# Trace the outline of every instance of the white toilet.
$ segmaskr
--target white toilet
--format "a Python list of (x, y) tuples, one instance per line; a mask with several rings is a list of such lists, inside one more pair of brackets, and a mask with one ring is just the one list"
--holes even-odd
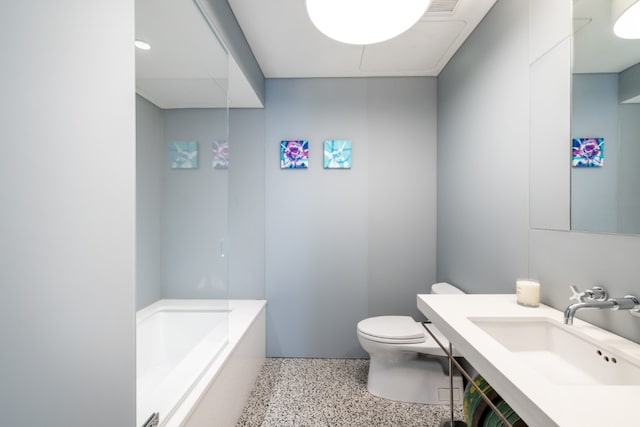
[[(357, 326), (358, 339), (363, 349), (369, 353), (370, 359), (367, 388), (371, 394), (388, 399), (399, 401), (430, 404), (447, 403), (450, 399), (450, 382), (448, 374), (448, 362), (444, 353), (420, 323), (409, 316), (380, 316), (361, 320)], [(431, 294), (464, 294), (461, 290), (447, 283), (437, 283), (431, 286)], [(463, 389), (462, 380), (459, 374), (453, 377), (454, 401), (458, 402), (462, 400)], [(449, 342), (432, 324), (429, 328), (443, 345), (448, 349)]]

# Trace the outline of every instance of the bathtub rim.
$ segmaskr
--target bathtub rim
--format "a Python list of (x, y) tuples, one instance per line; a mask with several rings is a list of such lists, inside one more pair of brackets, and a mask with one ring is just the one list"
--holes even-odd
[[(136, 375), (136, 425), (143, 425), (144, 421), (156, 411), (160, 414), (160, 427), (165, 424), (209, 367), (228, 344), (228, 336), (229, 310), (227, 305), (222, 309), (214, 305), (192, 304), (173, 304), (159, 304), (137, 315), (136, 326), (136, 332), (155, 317), (176, 314), (181, 315), (186, 313), (199, 314), (211, 313), (220, 316), (217, 321), (212, 319), (214, 328), (206, 318), (197, 320), (202, 325), (208, 325), (204, 333), (196, 339), (172, 366), (172, 370), (167, 372), (153, 384), (144, 384), (145, 393), (139, 394), (141, 384), (138, 371)], [(136, 353), (139, 349), (139, 337), (137, 337)], [(138, 367), (138, 354), (136, 354), (136, 370)], [(163, 333), (161, 339), (165, 338)]]
[(141, 309), (136, 312), (136, 325), (142, 322), (158, 312), (165, 311), (171, 312), (174, 311), (200, 311), (229, 312), (232, 310), (230, 306), (231, 300), (226, 300), (214, 299), (210, 300), (202, 299), (161, 299)]
[(229, 316), (228, 343), (219, 353), (214, 361), (202, 375), (199, 380), (190, 390), (180, 404), (176, 406), (169, 418), (163, 421), (163, 427), (182, 427), (187, 423), (191, 415), (215, 380), (228, 362), (229, 358), (235, 350), (247, 332), (267, 305), (267, 300), (251, 300), (245, 299), (241, 300), (199, 299), (161, 299), (136, 312), (136, 323), (138, 319), (139, 312), (143, 319), (159, 309), (194, 310), (200, 309), (209, 310), (213, 307), (227, 307)]

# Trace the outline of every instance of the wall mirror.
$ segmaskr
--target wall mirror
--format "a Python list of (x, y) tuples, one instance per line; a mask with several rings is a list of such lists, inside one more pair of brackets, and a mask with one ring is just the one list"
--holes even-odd
[[(579, 231), (630, 234), (640, 234), (640, 39), (623, 39), (614, 34), (613, 27), (617, 17), (616, 7), (621, 0), (573, 0), (573, 46), (571, 104), (571, 229)], [(634, 1), (622, 0), (628, 4)]]

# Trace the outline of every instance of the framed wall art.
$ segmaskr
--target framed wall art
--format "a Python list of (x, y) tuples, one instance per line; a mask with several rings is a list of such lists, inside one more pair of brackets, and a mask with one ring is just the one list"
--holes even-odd
[(173, 141), (169, 143), (169, 157), (170, 167), (173, 169), (193, 169), (198, 168), (198, 145), (197, 141)]
[(229, 146), (228, 141), (224, 140), (217, 140), (212, 142), (212, 167), (215, 169), (228, 169), (229, 165)]
[(350, 140), (324, 140), (324, 169), (347, 169), (351, 168), (352, 160), (352, 144)]
[(308, 168), (309, 164), (309, 142), (306, 140), (282, 140), (281, 142), (280, 149), (281, 169), (293, 169)]
[(585, 138), (573, 138), (572, 143), (572, 166), (577, 167), (602, 167), (604, 162), (604, 138), (596, 137), (587, 137)]

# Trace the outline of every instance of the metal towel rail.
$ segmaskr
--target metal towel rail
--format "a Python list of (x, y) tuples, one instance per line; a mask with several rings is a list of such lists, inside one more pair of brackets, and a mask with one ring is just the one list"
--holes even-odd
[(159, 423), (159, 412), (154, 412), (141, 427), (157, 427)]
[[(422, 325), (429, 334), (443, 351), (447, 357), (449, 362), (450, 394), (450, 421), (446, 421), (443, 426), (453, 427), (460, 426), (467, 426), (464, 422), (454, 420), (453, 387), (453, 373), (452, 369), (454, 364), (459, 372), (472, 384), (474, 384), (473, 380), (453, 356), (453, 350), (452, 345), (449, 341), (449, 349), (445, 348), (443, 344), (439, 341), (433, 333), (427, 326), (428, 322), (421, 322)], [(502, 413), (493, 403), (479, 387), (476, 387), (481, 397), (500, 419), (506, 427), (513, 427), (513, 425), (506, 419)]]

